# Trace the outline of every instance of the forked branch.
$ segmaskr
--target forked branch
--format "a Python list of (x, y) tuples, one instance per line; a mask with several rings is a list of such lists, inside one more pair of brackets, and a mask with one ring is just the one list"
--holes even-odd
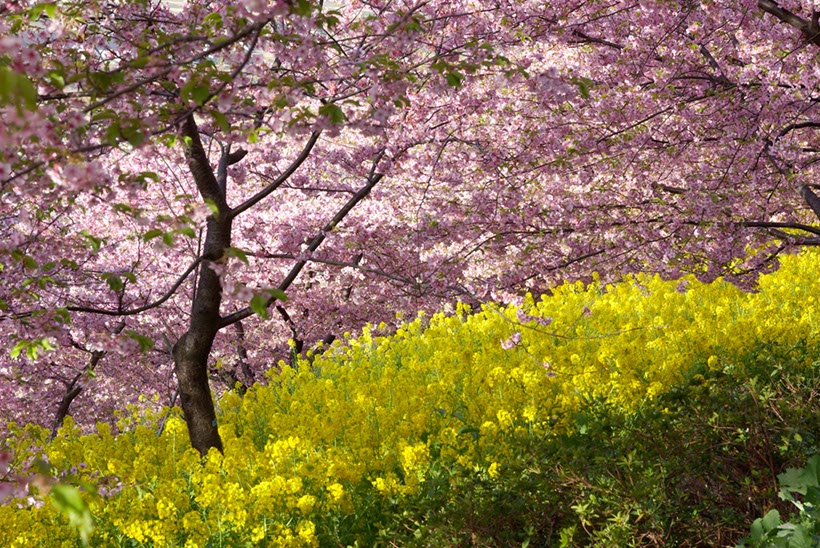
[(820, 47), (820, 25), (818, 22), (819, 13), (814, 11), (810, 20), (806, 20), (783, 8), (774, 0), (758, 0), (758, 7), (767, 13), (772, 15), (781, 21), (789, 25), (802, 32), (808, 41)]
[(281, 175), (262, 190), (241, 204), (231, 210), (231, 214), (234, 218), (243, 212), (249, 209), (269, 195), (283, 183), (297, 170), (310, 154), (316, 143), (321, 133), (320, 130), (312, 133), (310, 138), (299, 155)]
[(77, 312), (97, 314), (113, 316), (127, 316), (139, 314), (148, 310), (159, 306), (169, 299), (202, 261), (202, 257), (196, 259), (163, 296), (153, 302), (137, 308), (129, 310), (109, 310), (80, 306), (67, 306), (66, 310), (73, 312)]
[[(326, 237), (327, 233), (331, 232), (357, 204), (367, 196), (375, 185), (383, 178), (383, 174), (371, 172), (367, 184), (354, 194), (337, 213), (310, 242), (305, 252), (308, 256), (317, 250)], [(293, 283), (309, 260), (308, 258), (303, 258), (296, 263), (277, 288), (281, 291), (285, 291)], [(222, 318), (220, 329), (255, 314), (250, 307), (246, 307)], [(277, 299), (272, 295), (265, 304), (266, 308), (271, 306)]]

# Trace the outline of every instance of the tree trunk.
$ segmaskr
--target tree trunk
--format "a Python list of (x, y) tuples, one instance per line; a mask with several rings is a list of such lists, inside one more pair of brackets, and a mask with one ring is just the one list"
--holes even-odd
[(204, 456), (211, 447), (222, 451), (222, 444), (218, 431), (214, 405), (210, 388), (207, 368), (209, 355), (216, 335), (221, 327), (220, 307), (222, 299), (221, 281), (211, 265), (224, 263), (226, 250), (230, 246), (232, 219), (230, 209), (205, 152), (193, 115), (189, 115), (180, 128), (185, 144), (185, 153), (189, 168), (202, 198), (216, 205), (219, 212), (208, 217), (199, 278), (193, 299), (188, 329), (174, 345), (173, 352), (181, 404), (188, 427), (191, 444)]
[(179, 387), (180, 401), (187, 425), (192, 446), (204, 456), (212, 446), (221, 452), (223, 448), (218, 431), (215, 409), (209, 385), (207, 371), (207, 362), (214, 336), (198, 336), (190, 329), (180, 339), (174, 347), (175, 371)]
[(208, 369), (208, 360), (214, 340), (220, 328), (220, 306), (222, 298), (222, 289), (219, 277), (209, 265), (222, 260), (226, 249), (230, 244), (231, 221), (227, 214), (222, 214), (219, 218), (209, 217), (203, 256), (206, 258), (201, 267), (197, 288), (194, 296), (188, 330), (182, 335), (173, 348), (175, 371), (179, 387), (180, 401), (188, 427), (191, 444), (204, 456), (212, 446), (222, 451), (222, 445), (218, 431), (214, 405), (209, 384)]

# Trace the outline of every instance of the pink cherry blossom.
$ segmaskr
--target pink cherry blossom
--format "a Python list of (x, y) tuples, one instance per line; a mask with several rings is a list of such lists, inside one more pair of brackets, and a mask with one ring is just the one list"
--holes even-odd
[[(182, 402), (197, 450), (220, 446), (210, 392), (265, 378), (263, 373), (291, 355), (290, 338), (299, 352), (372, 322), (396, 326), (398, 316), (439, 309), (455, 300), (517, 302), (528, 292), (539, 295), (564, 280), (613, 280), (646, 269), (672, 279), (691, 272), (705, 282), (721, 276), (752, 289), (759, 274), (778, 268), (777, 255), (820, 243), (817, 190), (820, 69), (814, 61), (820, 41), (808, 31), (815, 7), (807, 2), (705, 0), (692, 5), (652, 0), (635, 5), (625, 3), (445, 0), (349, 1), (338, 11), (329, 3), (190, 0), (178, 14), (163, 4), (88, 0), (46, 19), (28, 17), (28, 2), (0, 6), (0, 52), (4, 57), (0, 98), (0, 326), (5, 357), (0, 358), (0, 415), (56, 427), (68, 411), (82, 426), (109, 419), (126, 404), (165, 405)], [(519, 322), (549, 325), (549, 319), (521, 314)]]

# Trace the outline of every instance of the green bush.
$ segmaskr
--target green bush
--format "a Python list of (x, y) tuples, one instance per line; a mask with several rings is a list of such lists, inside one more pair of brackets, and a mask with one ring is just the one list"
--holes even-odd
[(790, 468), (778, 476), (781, 486), (778, 496), (782, 499), (792, 503), (798, 510), (797, 516), (790, 522), (782, 522), (778, 509), (772, 509), (762, 518), (758, 518), (752, 523), (750, 535), (744, 539), (739, 546), (779, 547), (786, 548), (815, 548), (820, 546), (820, 477), (820, 455), (815, 455), (809, 459), (804, 469)]

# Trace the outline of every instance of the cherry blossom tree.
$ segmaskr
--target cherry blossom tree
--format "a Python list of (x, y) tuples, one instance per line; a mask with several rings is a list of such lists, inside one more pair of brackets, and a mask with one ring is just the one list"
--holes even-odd
[(552, 2), (485, 0), (404, 0), (188, 2), (179, 14), (158, 1), (0, 3), (0, 205), (1, 327), (8, 357), (1, 360), (2, 416), (58, 426), (69, 412), (89, 424), (146, 395), (183, 408), (194, 448), (221, 448), (211, 390), (247, 386), (276, 370), (278, 359), (331, 341), (370, 322), (388, 331), (403, 315), (440, 308), (455, 299), (508, 301), (596, 271), (607, 281), (644, 269), (672, 278), (691, 271), (705, 281), (721, 276), (752, 288), (757, 274), (776, 268), (778, 253), (820, 243), (815, 177), (817, 152), (817, 13), (809, 2)]

